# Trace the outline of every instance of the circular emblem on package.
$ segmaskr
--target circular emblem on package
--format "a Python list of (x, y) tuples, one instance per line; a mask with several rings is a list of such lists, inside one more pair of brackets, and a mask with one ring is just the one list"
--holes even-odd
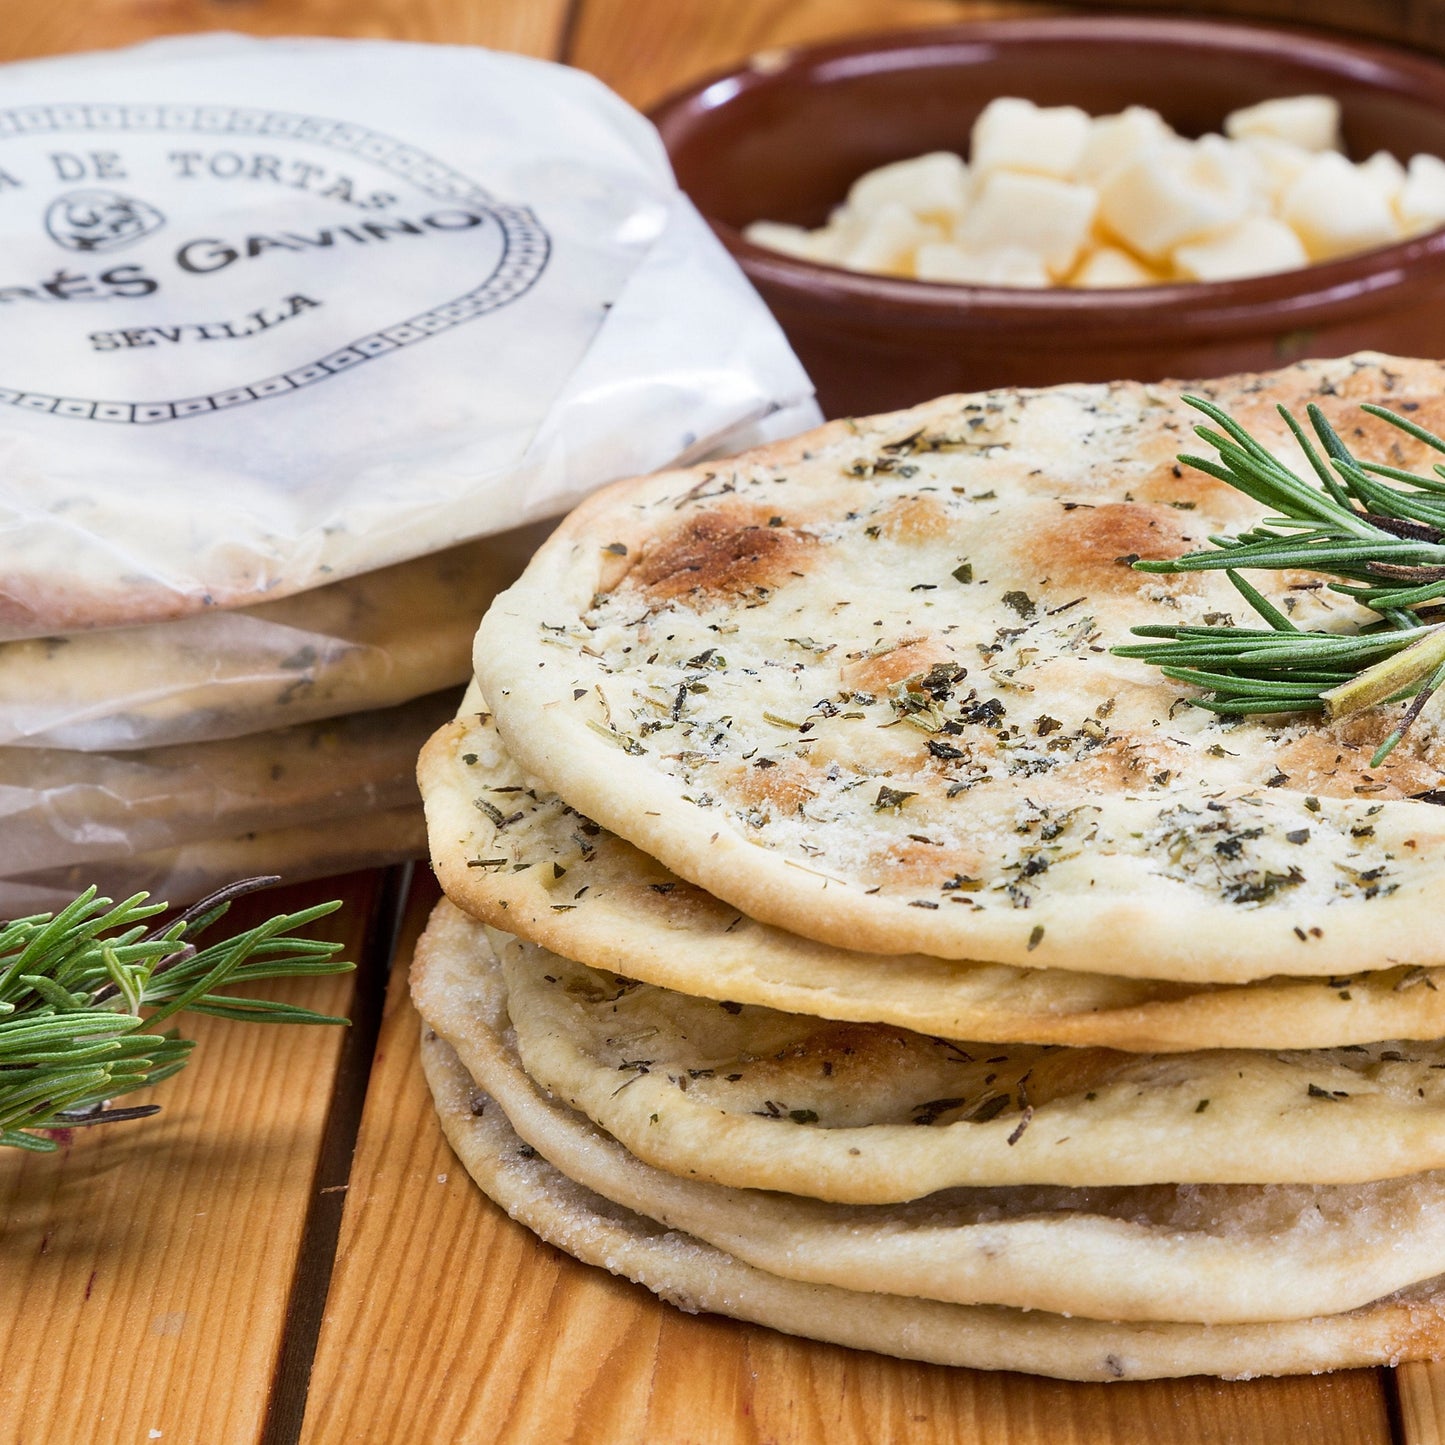
[(467, 325), (525, 296), (549, 265), (551, 238), (527, 206), (501, 201), (445, 160), (405, 141), (347, 121), (228, 105), (79, 104), (27, 106), (0, 114), (0, 404), (82, 420), (129, 424), (160, 423), (285, 396)]

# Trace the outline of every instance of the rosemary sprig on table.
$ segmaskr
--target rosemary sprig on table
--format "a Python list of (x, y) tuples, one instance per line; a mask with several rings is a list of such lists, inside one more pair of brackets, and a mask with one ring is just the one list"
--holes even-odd
[(224, 916), (234, 898), (277, 880), (249, 879), (208, 896), (168, 924), (148, 930), (145, 923), (168, 908), (141, 893), (115, 905), (90, 889), (59, 912), (0, 924), (0, 1143), (36, 1151), (54, 1151), (56, 1143), (41, 1132), (143, 1117), (158, 1111), (155, 1105), (108, 1108), (108, 1101), (158, 1083), (184, 1067), (194, 1043), (158, 1026), (183, 1009), (233, 1019), (293, 1023), (346, 1023), (292, 1004), (217, 993), (224, 986), (268, 978), (336, 973), (353, 967), (334, 958), (341, 945), (294, 935), (340, 905), (334, 902), (275, 917), (242, 933), (199, 946), (194, 940)]
[[(1320, 711), (1333, 720), (1382, 703), (1413, 700), (1371, 761), (1381, 764), (1445, 680), (1445, 606), (1436, 605), (1445, 597), (1445, 465), (1436, 464), (1430, 477), (1355, 457), (1317, 405), (1306, 408), (1314, 438), (1282, 405), (1279, 409), (1315, 475), (1312, 483), (1289, 469), (1220, 408), (1200, 397), (1183, 398), (1219, 427), (1197, 426), (1196, 433), (1216, 450), (1217, 459), (1183, 454), (1179, 461), (1226, 482), (1275, 513), (1239, 536), (1210, 536), (1211, 547), (1172, 559), (1135, 562), (1137, 571), (1172, 573), (1221, 569), (1268, 628), (1151, 625), (1133, 628), (1134, 635), (1159, 640), (1112, 649), (1160, 667), (1165, 675), (1205, 690), (1190, 702), (1228, 716)], [(1378, 620), (1349, 633), (1300, 629), (1241, 575), (1244, 570), (1306, 569), (1335, 579), (1324, 585), (1376, 613)], [(1362, 408), (1445, 455), (1445, 441), (1402, 415), (1368, 403)]]

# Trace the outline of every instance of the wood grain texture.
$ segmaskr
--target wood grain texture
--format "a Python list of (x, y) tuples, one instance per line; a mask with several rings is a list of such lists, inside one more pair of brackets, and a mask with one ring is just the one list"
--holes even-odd
[(0, 30), (0, 61), (137, 43), (157, 37), (198, 31), (233, 30), (259, 35), (326, 35), (481, 45), (542, 56), (555, 56), (567, 20), (569, 0), (511, 0), (504, 4), (483, 0), (4, 0)]
[(602, 1445), (849, 1445), (906, 1438), (913, 1445), (1138, 1445), (1199, 1445), (1210, 1440), (1238, 1445), (1385, 1445), (1391, 1441), (1385, 1395), (1377, 1372), (1242, 1383), (1196, 1380), (1115, 1385), (1082, 1385), (927, 1366), (801, 1340), (723, 1318), (685, 1315), (639, 1288), (572, 1261), (509, 1220), (472, 1185), (439, 1131), (418, 1062), (419, 1022), (403, 991), (402, 955), (394, 971), (301, 1438), (308, 1445), (403, 1441), (419, 1419), (432, 1439), (460, 1442), (595, 1442)]
[[(343, 1033), (339, 1028), (248, 1025), (194, 1017), (183, 1022), (198, 1046), (189, 1067), (145, 1097), (164, 1111), (149, 1120), (81, 1131), (56, 1155), (27, 1155), (8, 1149), (0, 1160), (0, 1360), (0, 1437), (19, 1445), (80, 1441), (246, 1442), (257, 1438), (266, 1405)], [(314, 928), (314, 936), (335, 938), (354, 958), (366, 933), (379, 875), (358, 875), (244, 899), (231, 914), (235, 926), (330, 897), (342, 897), (346, 907)], [(346, 1013), (354, 977), (342, 975), (256, 986), (326, 1013)]]
[(1393, 1382), (1398, 1398), (1397, 1414), (1401, 1433), (1401, 1445), (1445, 1445), (1445, 1362), (1417, 1362), (1404, 1365), (1393, 1372)]
[(863, 32), (952, 23), (1010, 15), (1057, 13), (1064, 7), (993, 0), (730, 0), (722, 5), (709, 0), (677, 0), (640, 6), (633, 0), (583, 0), (571, 33), (566, 60), (597, 75), (634, 105), (645, 110), (672, 91), (766, 49), (831, 40)]

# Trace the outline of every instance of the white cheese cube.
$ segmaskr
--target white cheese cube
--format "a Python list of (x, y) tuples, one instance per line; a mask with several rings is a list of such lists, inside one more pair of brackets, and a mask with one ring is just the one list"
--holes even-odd
[(847, 204), (836, 206), (824, 227), (813, 233), (815, 242), (823, 255), (841, 265), (842, 258), (862, 236), (868, 224), (868, 218), (851, 210)]
[(952, 241), (926, 243), (917, 248), (914, 259), (914, 277), (926, 281), (972, 283), (979, 265), (979, 259)]
[(1406, 179), (1397, 201), (1399, 216), (1407, 233), (1413, 236), (1445, 224), (1445, 161), (1431, 155), (1421, 154), (1411, 158)]
[(1000, 169), (1032, 173), (1066, 179), (1074, 177), (1089, 134), (1091, 120), (1084, 111), (1075, 107), (1040, 108), (1027, 100), (1005, 96), (989, 103), (975, 122), (971, 138), (970, 164), (976, 176), (983, 176)]
[(915, 275), (918, 280), (982, 286), (1013, 286), (1039, 288), (1050, 286), (1050, 277), (1037, 254), (1017, 248), (1004, 248), (988, 253), (969, 252), (954, 242), (925, 243), (918, 248), (915, 259)]
[(1273, 217), (1251, 214), (1228, 230), (1206, 240), (1177, 247), (1172, 258), (1178, 275), (1183, 279), (1202, 281), (1222, 281), (1297, 269), (1308, 264), (1308, 256), (1299, 238), (1291, 228)]
[(743, 231), (745, 239), (754, 244), (800, 259), (815, 260), (820, 258), (816, 238), (822, 232), (812, 232), (802, 227), (762, 220), (751, 223)]
[(1359, 173), (1373, 184), (1388, 204), (1392, 207), (1396, 206), (1407, 180), (1406, 169), (1395, 156), (1384, 150), (1376, 152), (1366, 161), (1356, 166)]
[(955, 218), (964, 212), (968, 195), (968, 170), (959, 155), (946, 152), (935, 152), (883, 166), (869, 172), (855, 181), (848, 194), (847, 207), (856, 214), (871, 214), (890, 202), (901, 204), (919, 216)]
[(809, 254), (809, 259), (841, 266), (843, 256), (861, 229), (860, 225), (840, 209), (836, 211), (824, 227), (810, 233), (811, 248)]
[(1126, 251), (1114, 247), (1104, 246), (1095, 250), (1087, 256), (1069, 279), (1069, 284), (1075, 287), (1093, 289), (1142, 286), (1159, 283), (1165, 279), (1160, 273), (1144, 265)]
[(747, 238), (800, 258), (831, 264), (842, 264), (842, 257), (862, 232), (862, 221), (840, 207), (833, 212), (825, 226), (812, 231), (804, 230), (805, 242), (799, 242), (794, 234), (799, 228), (763, 221), (753, 223), (744, 231)]
[(1281, 218), (1297, 232), (1311, 260), (1324, 260), (1387, 244), (1401, 234), (1392, 209), (1373, 184), (1339, 153), (1327, 152), (1316, 155), (1284, 194), (1281, 204)]
[(989, 175), (960, 226), (955, 230), (955, 238), (963, 248), (980, 254), (1013, 247), (1037, 255), (1050, 272), (1060, 277), (1071, 270), (1089, 234), (1097, 208), (1097, 196), (1093, 188), (1041, 176), (999, 170)]
[[(1187, 155), (1193, 174), (1212, 186), (1229, 186), (1241, 149), (1232, 142), (1217, 134), (1207, 134), (1192, 141), (1185, 141), (1177, 153)], [(1253, 165), (1253, 159), (1246, 154), (1245, 165)]]
[(1208, 134), (1188, 144), (1192, 173), (1206, 184), (1226, 192), (1242, 189), (1247, 199), (1247, 210), (1264, 213), (1272, 209), (1268, 194), (1269, 182), (1263, 163), (1246, 147), (1216, 134)]
[(1156, 111), (1140, 106), (1131, 106), (1121, 113), (1093, 120), (1079, 160), (1077, 178), (1086, 181), (1099, 181), (1112, 170), (1147, 150), (1157, 148), (1176, 138), (1172, 129)]
[(1177, 246), (1231, 226), (1246, 214), (1254, 199), (1240, 174), (1221, 166), (1213, 147), (1180, 146), (1148, 151), (1110, 173), (1100, 189), (1100, 218), (1109, 232), (1137, 254), (1154, 263), (1162, 262)]
[(1238, 148), (1248, 153), (1254, 163), (1253, 171), (1258, 192), (1273, 207), (1309, 164), (1313, 154), (1294, 143), (1267, 136), (1250, 136), (1242, 141)]
[(884, 274), (911, 275), (913, 254), (919, 245), (937, 237), (939, 231), (922, 222), (906, 207), (896, 202), (886, 202), (870, 214), (859, 218), (845, 217), (844, 224), (850, 227), (848, 238), (838, 257), (838, 263), (850, 269)]
[(1338, 149), (1340, 144), (1340, 106), (1334, 98), (1323, 95), (1303, 95), (1271, 99), (1233, 112), (1225, 118), (1224, 130), (1233, 139), (1263, 136), (1290, 142), (1310, 152), (1321, 152)]

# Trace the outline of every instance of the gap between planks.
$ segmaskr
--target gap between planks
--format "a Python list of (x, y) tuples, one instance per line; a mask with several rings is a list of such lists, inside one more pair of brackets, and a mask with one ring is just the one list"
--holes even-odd
[(401, 933), (415, 865), (409, 863), (386, 870), (367, 921), (364, 946), (358, 959), (350, 1026), (337, 1064), (287, 1309), (281, 1344), (259, 1445), (291, 1445), (299, 1436), (326, 1296), (329, 1287), (354, 1153), (372, 1067), (389, 976)]

